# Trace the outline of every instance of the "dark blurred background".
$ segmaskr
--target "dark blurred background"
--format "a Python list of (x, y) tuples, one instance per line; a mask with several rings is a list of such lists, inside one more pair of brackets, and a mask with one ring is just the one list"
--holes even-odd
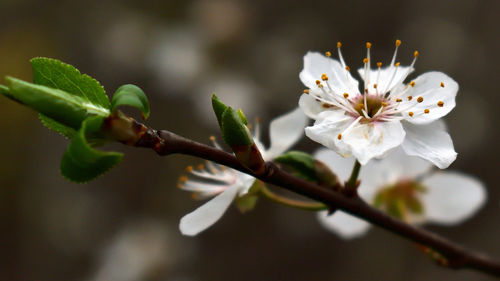
[[(133, 83), (142, 87), (151, 99), (152, 114), (148, 123), (157, 128), (164, 128), (208, 144), (208, 135), (219, 133), (209, 100), (212, 91), (233, 106), (242, 107), (249, 117), (259, 116), (265, 125), (273, 117), (295, 108), (303, 86), (298, 78), (303, 56), (308, 50), (333, 50), (337, 41), (343, 41), (345, 59), (353, 66), (361, 66), (366, 41), (373, 42), (373, 59), (389, 62), (396, 38), (403, 40), (399, 58), (402, 64), (409, 64), (414, 50), (421, 52), (414, 76), (430, 70), (444, 71), (460, 83), (457, 106), (446, 119), (459, 156), (450, 168), (475, 175), (487, 184), (489, 195), (488, 203), (474, 218), (456, 227), (425, 226), (432, 230), (472, 248), (500, 258), (500, 192), (497, 187), (499, 150), (498, 107), (500, 103), (498, 82), (500, 1), (438, 1), (434, 0), (382, 1), (236, 1), (222, 0), (174, 1), (58, 1), (0, 0), (0, 77), (11, 75), (28, 80), (32, 80), (29, 59), (36, 56), (54, 57), (67, 62), (101, 81), (110, 94), (121, 84)], [(437, 267), (411, 243), (376, 227), (360, 240), (344, 241), (320, 227), (314, 214), (274, 205), (261, 199), (255, 211), (241, 216), (234, 207), (213, 227), (195, 238), (183, 237), (177, 227), (180, 218), (202, 203), (191, 200), (189, 194), (175, 188), (177, 180), (186, 165), (200, 163), (198, 159), (182, 156), (158, 157), (151, 151), (115, 145), (110, 147), (127, 153), (122, 164), (94, 182), (82, 185), (70, 183), (59, 175), (59, 161), (68, 141), (42, 126), (33, 112), (0, 96), (0, 169), (0, 259), (0, 280), (83, 280), (87, 281), (180, 280), (491, 280), (484, 275), (470, 271), (454, 271)], [(298, 147), (312, 151), (318, 146), (305, 138)]]

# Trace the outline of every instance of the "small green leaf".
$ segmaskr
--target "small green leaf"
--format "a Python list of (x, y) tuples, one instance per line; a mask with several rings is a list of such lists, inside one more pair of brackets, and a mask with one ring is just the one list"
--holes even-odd
[(104, 119), (96, 115), (85, 120), (82, 124), (81, 128), (73, 138), (63, 156), (61, 163), (61, 171), (64, 177), (74, 182), (81, 183), (90, 181), (103, 174), (121, 162), (123, 155), (122, 153), (114, 152), (106, 152), (94, 149), (89, 143), (87, 138), (98, 133), (102, 125)]
[(74, 138), (72, 137), (76, 134), (76, 130), (63, 124), (56, 121), (42, 114), (39, 114), (39, 118), (43, 125), (50, 129), (59, 133), (65, 137), (69, 139)]
[(298, 176), (310, 181), (317, 181), (315, 166), (315, 159), (309, 154), (303, 152), (297, 151), (290, 151), (281, 155), (274, 159), (274, 161), (283, 164), (290, 166)]
[(240, 109), (239, 108), (237, 112), (242, 122), (246, 125), (248, 125), (247, 119), (242, 110)]
[(229, 107), (222, 113), (222, 125), (221, 127), (224, 140), (230, 147), (237, 146), (251, 146), (254, 142), (250, 132), (245, 124), (244, 124), (239, 115), (235, 110)]
[(10, 94), (14, 99), (55, 120), (67, 126), (78, 129), (82, 121), (92, 114), (101, 115), (105, 117), (109, 115), (109, 111), (107, 112), (95, 111), (93, 106), (87, 103), (81, 98), (58, 89), (50, 88), (45, 86), (32, 84), (12, 77), (6, 77), (6, 81), (9, 88)]
[(98, 81), (87, 75), (81, 73), (74, 67), (55, 59), (39, 57), (31, 59), (31, 62), (33, 70), (33, 80), (35, 84), (37, 84), (62, 90), (69, 93), (80, 97), (85, 101), (96, 107), (96, 110), (105, 111), (109, 110), (110, 106), (109, 98), (107, 96), (104, 89)]
[(144, 92), (140, 88), (136, 86), (131, 84), (120, 86), (114, 94), (111, 103), (111, 111), (114, 112), (116, 107), (125, 105), (135, 107), (141, 111), (143, 119), (148, 119), (150, 112), (150, 107), (148, 99)]
[(221, 102), (215, 94), (212, 94), (212, 103), (213, 109), (218, 121), (220, 127), (222, 128), (222, 117), (223, 113), (229, 108), (225, 104)]

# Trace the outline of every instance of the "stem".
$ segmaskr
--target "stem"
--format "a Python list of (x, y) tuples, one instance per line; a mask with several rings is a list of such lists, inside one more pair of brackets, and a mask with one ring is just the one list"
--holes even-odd
[(259, 191), (263, 196), (272, 201), (291, 207), (304, 210), (313, 211), (317, 211), (326, 210), (327, 206), (321, 203), (313, 202), (308, 202), (302, 201), (286, 198), (275, 193), (270, 190), (266, 187), (262, 186)]
[(354, 196), (357, 195), (357, 182), (361, 166), (361, 165), (357, 159), (353, 167), (350, 177), (346, 183), (344, 190), (344, 193), (350, 196)]
[(448, 262), (443, 266), (453, 269), (470, 268), (494, 276), (500, 277), (500, 263), (480, 253), (468, 250), (457, 244), (426, 230), (407, 224), (384, 213), (368, 205), (358, 197), (348, 197), (340, 193), (294, 176), (282, 170), (272, 162), (267, 162), (262, 173), (253, 173), (241, 165), (234, 155), (216, 148), (192, 141), (167, 131), (159, 131), (151, 129), (135, 121), (134, 126), (135, 130), (141, 134), (140, 138), (135, 144), (125, 143), (133, 146), (152, 148), (158, 155), (167, 155), (176, 153), (189, 155), (215, 162), (254, 176), (264, 182), (281, 187), (322, 203), (332, 209), (336, 208), (383, 228), (408, 240), (424, 245), (441, 254)]

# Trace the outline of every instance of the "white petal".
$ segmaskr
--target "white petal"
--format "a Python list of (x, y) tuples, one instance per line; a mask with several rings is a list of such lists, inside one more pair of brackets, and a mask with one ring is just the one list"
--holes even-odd
[(457, 154), (454, 149), (452, 140), (449, 134), (444, 129), (444, 121), (440, 120), (424, 125), (417, 125), (406, 122), (403, 121), (403, 125), (407, 135), (402, 145), (403, 148), (408, 155), (418, 156), (431, 162), (439, 168), (444, 169), (448, 167), (456, 158)]
[(345, 115), (343, 111), (339, 110), (327, 110), (320, 113), (316, 121), (313, 126), (306, 127), (305, 132), (306, 136), (319, 143), (335, 151), (345, 157), (350, 156), (351, 151), (350, 147), (340, 140), (338, 140), (338, 135), (346, 129), (355, 119)]
[(353, 167), (355, 160), (353, 157), (347, 158), (341, 156), (337, 153), (329, 149), (321, 148), (314, 153), (314, 158), (322, 162), (328, 166), (338, 177), (340, 181), (347, 181), (349, 177)]
[(317, 212), (317, 214), (320, 224), (328, 230), (337, 234), (345, 239), (349, 239), (359, 237), (366, 233), (371, 225), (363, 220), (357, 218), (341, 211), (336, 211), (333, 215), (329, 216), (327, 211)]
[(392, 122), (379, 122), (363, 124), (358, 124), (351, 129), (348, 133), (343, 134), (343, 141), (350, 146), (352, 150), (352, 154), (356, 157), (361, 164), (364, 165), (371, 159), (375, 157), (379, 157), (383, 155), (389, 150), (398, 146), (403, 142), (405, 136), (405, 132), (400, 122), (398, 121)]
[[(429, 123), (446, 115), (455, 107), (455, 98), (459, 87), (457, 83), (451, 78), (445, 74), (440, 72), (429, 72), (421, 75), (414, 80), (415, 84), (402, 98), (403, 102), (400, 106), (406, 106), (406, 103), (413, 103), (415, 106), (405, 111), (403, 114), (407, 121), (417, 124), (424, 124)], [(407, 97), (411, 95), (414, 98), (410, 101), (407, 101)], [(441, 101), (445, 104), (441, 107), (436, 104)], [(418, 97), (422, 97), (423, 101), (418, 103)], [(414, 113), (414, 117), (409, 116), (410, 111)], [(424, 114), (425, 109), (429, 109), (429, 113)], [(445, 87), (440, 87), (442, 82)]]
[[(385, 68), (381, 68), (379, 77), (378, 74), (378, 69), (371, 69), (370, 74), (370, 84), (367, 88), (369, 93), (377, 93), (375, 92), (383, 93), (397, 87), (395, 86), (400, 86), (408, 74), (410, 74), (414, 69), (409, 67), (401, 66), (398, 67), (390, 66)], [(363, 80), (365, 79), (364, 68), (357, 69)], [(374, 84), (377, 84), (377, 89), (374, 88)], [(376, 80), (378, 75), (378, 81)]]
[(270, 124), (270, 146), (269, 150), (265, 152), (265, 160), (269, 161), (273, 159), (289, 149), (293, 145), (304, 135), (304, 129), (308, 122), (308, 117), (304, 114), (300, 108), (296, 108), (296, 109), (274, 120)]
[[(363, 169), (372, 171), (372, 174), (377, 175), (376, 183), (381, 184), (390, 184), (403, 179), (413, 179), (425, 173), (433, 167), (429, 162), (418, 157), (410, 156), (401, 148), (399, 147), (388, 153), (388, 154), (384, 159), (380, 160), (377, 159), (369, 162)], [(375, 180), (373, 177), (371, 180)]]
[(341, 65), (338, 61), (327, 57), (317, 52), (308, 52), (304, 57), (304, 67), (299, 76), (304, 85), (312, 89), (317, 89), (316, 80), (321, 80), (322, 73), (328, 75), (328, 81), (333, 90), (338, 94), (348, 93), (352, 95), (359, 93), (358, 83)]
[(316, 119), (319, 113), (325, 110), (322, 106), (320, 102), (319, 102), (310, 95), (308, 94), (302, 94), (299, 100), (299, 106), (303, 111), (306, 115), (312, 119)]
[(192, 212), (186, 215), (181, 219), (179, 227), (181, 232), (183, 235), (192, 236), (196, 235), (209, 227), (222, 217), (224, 213), (231, 204), (237, 194), (239, 190), (237, 186), (233, 186), (209, 201)]
[(478, 180), (470, 176), (456, 172), (438, 172), (423, 180), (423, 185), (427, 187), (428, 191), (423, 195), (422, 199), (424, 204), (425, 215), (429, 221), (447, 225), (457, 224), (472, 216), (484, 203), (486, 198), (486, 190), (483, 184)]

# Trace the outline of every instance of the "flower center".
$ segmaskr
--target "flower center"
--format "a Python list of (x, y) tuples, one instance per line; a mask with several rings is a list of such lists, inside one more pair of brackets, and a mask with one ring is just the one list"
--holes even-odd
[(365, 97), (363, 96), (359, 96), (354, 102), (354, 108), (356, 111), (360, 116), (364, 116), (363, 111), (363, 110), (367, 110), (366, 111), (367, 116), (371, 118), (375, 116), (381, 109), (384, 106), (386, 106), (384, 99), (379, 96), (365, 94), (366, 96), (366, 109), (365, 106)]
[(388, 186), (380, 190), (375, 197), (374, 206), (382, 209), (390, 215), (408, 222), (410, 221), (412, 216), (416, 217), (424, 213), (424, 207), (419, 197), (420, 194), (426, 192), (426, 188), (419, 183), (414, 181), (404, 180)]

